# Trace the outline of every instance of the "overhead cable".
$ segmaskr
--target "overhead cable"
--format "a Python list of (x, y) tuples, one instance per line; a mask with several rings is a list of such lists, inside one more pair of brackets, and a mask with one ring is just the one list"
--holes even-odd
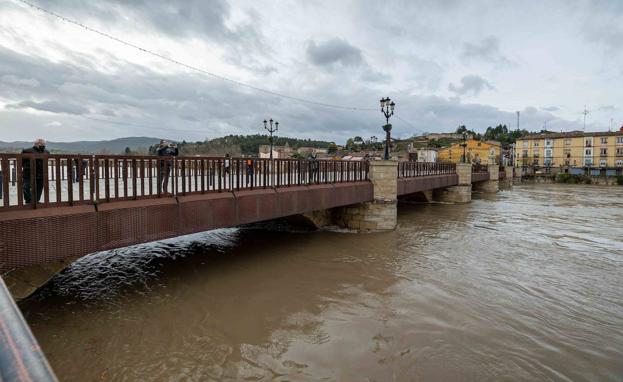
[(25, 0), (14, 0), (34, 9), (59, 19), (65, 22), (72, 24), (116, 42), (169, 62), (183, 67), (190, 70), (198, 72), (223, 81), (264, 93), (301, 103), (329, 108), (354, 111), (367, 111), (378, 110), (375, 108), (357, 107), (347, 106), (325, 103), (284, 94), (252, 85), (220, 75), (163, 55), (112, 35), (93, 28), (75, 20), (66, 17), (35, 4)]

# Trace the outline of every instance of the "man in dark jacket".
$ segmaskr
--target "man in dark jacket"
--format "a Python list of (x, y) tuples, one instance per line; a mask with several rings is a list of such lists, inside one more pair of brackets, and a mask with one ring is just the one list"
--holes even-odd
[[(32, 203), (32, 189), (30, 181), (31, 179), (31, 161), (29, 157), (23, 157), (22, 165), (23, 185), (23, 194), (25, 203)], [(45, 166), (47, 165), (46, 160), (42, 159), (35, 159), (35, 183), (36, 197), (37, 203), (40, 199), (42, 194), (44, 183), (44, 178), (47, 173)], [(50, 154), (45, 148), (46, 143), (44, 139), (39, 138), (34, 143), (32, 148), (22, 150), (22, 154)]]
[[(160, 172), (160, 179), (159, 186), (162, 193), (166, 194), (168, 187), (168, 182), (171, 170), (172, 164), (172, 160), (168, 159), (161, 159), (159, 164)], [(160, 157), (170, 157), (177, 156), (179, 152), (176, 144), (172, 143), (170, 144), (165, 140), (161, 140), (159, 147), (157, 150), (157, 155)]]
[(310, 177), (310, 183), (314, 183), (319, 182), (319, 164), (316, 153), (315, 151), (311, 151), (313, 152), (308, 156)]

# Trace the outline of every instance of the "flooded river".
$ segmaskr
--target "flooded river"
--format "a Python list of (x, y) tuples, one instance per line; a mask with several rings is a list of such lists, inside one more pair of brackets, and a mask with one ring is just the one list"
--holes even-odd
[(60, 381), (551, 381), (623, 381), (623, 187), (539, 185), (516, 187), (493, 196), (476, 195), (470, 205), (429, 204), (399, 206), (399, 229), (391, 233), (360, 234), (326, 231), (309, 232), (276, 225), (215, 231), (86, 257), (77, 262), (21, 306)]

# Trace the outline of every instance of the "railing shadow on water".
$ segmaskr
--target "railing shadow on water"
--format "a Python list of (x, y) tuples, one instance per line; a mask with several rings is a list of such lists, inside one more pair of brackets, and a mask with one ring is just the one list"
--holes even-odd
[(0, 210), (25, 209), (93, 204), (115, 201), (144, 199), (208, 193), (349, 182), (368, 181), (368, 162), (362, 161), (279, 159), (212, 157), (170, 157), (62, 154), (0, 154)]

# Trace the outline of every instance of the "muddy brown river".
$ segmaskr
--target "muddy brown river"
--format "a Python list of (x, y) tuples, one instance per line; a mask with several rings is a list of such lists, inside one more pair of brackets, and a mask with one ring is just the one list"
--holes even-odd
[(471, 205), (434, 204), (400, 205), (398, 230), (389, 233), (359, 234), (331, 231), (308, 231), (277, 223), (215, 231), (88, 256), (75, 263), (20, 306), (60, 380), (73, 381), (623, 381), (623, 188), (561, 185), (521, 185), (493, 196), (475, 195)]

